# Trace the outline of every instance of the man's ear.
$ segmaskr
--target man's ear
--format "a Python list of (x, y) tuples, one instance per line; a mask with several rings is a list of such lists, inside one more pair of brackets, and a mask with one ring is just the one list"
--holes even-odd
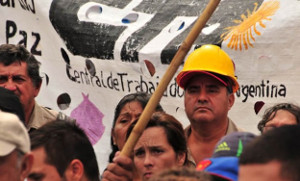
[(19, 179), (24, 180), (26, 179), (29, 174), (31, 170), (33, 163), (33, 155), (32, 153), (28, 153), (24, 155), (22, 159), (21, 166), (21, 178)]
[(233, 93), (232, 93), (228, 95), (228, 110), (230, 110), (233, 105), (235, 101), (235, 97)]
[(84, 175), (84, 166), (82, 162), (78, 159), (75, 159), (71, 161), (65, 172), (65, 176), (67, 179), (68, 180), (77, 181), (82, 179)]
[(34, 94), (35, 96), (36, 97), (39, 93), (42, 83), (42, 81), (37, 85), (34, 84), (33, 86), (35, 86)]

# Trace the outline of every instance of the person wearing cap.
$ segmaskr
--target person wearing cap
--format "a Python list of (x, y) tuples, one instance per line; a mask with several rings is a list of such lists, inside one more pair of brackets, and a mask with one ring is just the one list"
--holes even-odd
[(187, 141), (190, 154), (189, 159), (197, 163), (204, 159), (212, 156), (215, 145), (224, 135), (237, 131), (243, 131), (239, 128), (228, 118), (228, 112), (233, 105), (235, 100), (234, 93), (238, 90), (239, 86), (235, 73), (234, 63), (225, 51), (222, 50), (219, 46), (213, 45), (203, 45), (188, 56), (182, 69), (176, 78), (176, 81), (179, 86), (185, 90), (184, 97), (185, 112), (190, 122), (190, 126), (186, 127)]
[(257, 136), (250, 132), (234, 132), (225, 136), (219, 141), (215, 147), (214, 152), (211, 158), (204, 159), (197, 165), (196, 169), (201, 171), (205, 171), (211, 175), (214, 181), (237, 181), (238, 179), (239, 166), (238, 164), (239, 158), (245, 148), (245, 146), (254, 140)]
[(300, 125), (283, 125), (285, 126), (278, 127), (268, 131), (259, 136), (246, 146), (245, 149), (241, 155), (239, 161), (239, 175), (238, 180), (241, 181), (298, 181), (300, 180), (300, 140), (299, 142), (300, 134)]
[[(0, 86), (12, 91), (18, 96), (23, 107), (25, 116), (25, 124), (28, 131), (37, 129), (44, 124), (51, 121), (55, 120), (59, 116), (63, 117), (63, 113), (54, 111), (39, 105), (35, 100), (35, 97), (38, 96), (41, 87), (42, 79), (39, 72), (40, 63), (31, 53), (27, 51), (25, 47), (21, 45), (6, 44), (2, 44), (0, 47)], [(66, 120), (70, 117), (65, 116)]]
[(14, 114), (0, 111), (0, 181), (23, 181), (27, 176), (32, 166), (33, 160), (33, 156), (30, 152), (30, 140), (26, 129), (24, 125), (18, 117)]
[(57, 120), (45, 124), (45, 125), (30, 133), (31, 149), (34, 159), (33, 165), (28, 176), (28, 181), (59, 181), (63, 180), (74, 181), (100, 181), (100, 176), (99, 169), (94, 150), (92, 145), (84, 131), (74, 122), (63, 121), (61, 120)]
[(212, 156), (213, 158), (220, 157), (231, 156), (236, 157), (240, 157), (240, 156), (245, 148), (245, 146), (254, 140), (254, 139), (258, 136), (250, 132), (245, 132), (247, 131), (243, 132), (235, 132), (228, 134), (221, 138), (221, 139), (217, 144), (215, 147), (214, 152)]

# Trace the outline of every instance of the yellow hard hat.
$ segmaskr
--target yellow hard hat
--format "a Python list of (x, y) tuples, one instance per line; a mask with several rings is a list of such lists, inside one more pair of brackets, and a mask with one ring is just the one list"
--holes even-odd
[(207, 45), (203, 45), (190, 54), (187, 58), (184, 65), (182, 70), (177, 76), (176, 81), (179, 86), (184, 89), (186, 84), (190, 78), (197, 74), (202, 73), (212, 76), (220, 81), (227, 86), (229, 84), (222, 79), (219, 75), (227, 77), (230, 81), (230, 85), (232, 89), (233, 93), (237, 91), (239, 87), (235, 73), (235, 67), (234, 63), (231, 59), (227, 53), (218, 46), (209, 44)]

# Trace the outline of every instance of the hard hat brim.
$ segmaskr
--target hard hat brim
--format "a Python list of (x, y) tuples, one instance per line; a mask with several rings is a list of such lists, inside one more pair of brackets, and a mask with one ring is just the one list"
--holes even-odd
[(222, 79), (216, 75), (210, 72), (206, 71), (202, 71), (194, 70), (196, 71), (192, 71), (182, 72), (177, 76), (176, 81), (179, 86), (184, 89), (185, 89), (186, 86), (189, 80), (193, 77), (197, 75), (203, 74), (208, 75), (216, 79), (220, 82), (226, 87), (229, 85)]

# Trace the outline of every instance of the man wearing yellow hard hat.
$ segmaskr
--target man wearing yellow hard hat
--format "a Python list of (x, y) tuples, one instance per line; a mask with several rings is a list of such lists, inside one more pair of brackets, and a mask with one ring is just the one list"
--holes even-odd
[[(187, 140), (190, 156), (189, 154), (189, 159), (195, 162), (195, 165), (205, 158), (208, 158), (212, 156), (215, 145), (224, 135), (237, 131), (242, 131), (228, 117), (228, 112), (233, 105), (235, 100), (234, 93), (238, 90), (239, 86), (235, 74), (235, 68), (233, 62), (226, 52), (222, 50), (219, 46), (213, 45), (203, 45), (188, 56), (182, 69), (176, 79), (178, 85), (185, 90), (184, 101), (186, 114), (190, 122), (190, 126), (186, 127)], [(225, 144), (223, 149), (227, 149)]]

